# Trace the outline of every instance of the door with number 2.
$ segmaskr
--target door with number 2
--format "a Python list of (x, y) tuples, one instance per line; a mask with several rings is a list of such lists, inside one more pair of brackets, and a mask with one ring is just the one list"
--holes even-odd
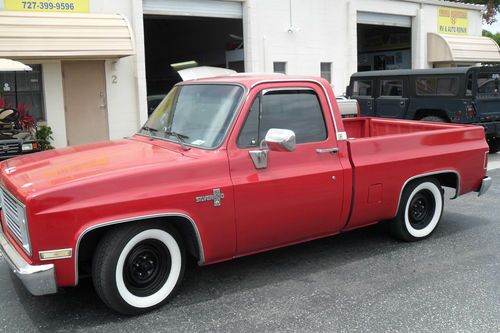
[(68, 145), (72, 145), (88, 143), (109, 139), (106, 94), (106, 89), (104, 61), (69, 61), (62, 63), (65, 112), (67, 139)]

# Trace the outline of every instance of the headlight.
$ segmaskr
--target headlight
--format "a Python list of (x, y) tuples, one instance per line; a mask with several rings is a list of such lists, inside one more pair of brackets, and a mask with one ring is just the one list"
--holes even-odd
[(27, 151), (31, 151), (39, 149), (38, 148), (38, 143), (25, 143), (23, 144), (22, 145), (22, 150), (23, 152)]

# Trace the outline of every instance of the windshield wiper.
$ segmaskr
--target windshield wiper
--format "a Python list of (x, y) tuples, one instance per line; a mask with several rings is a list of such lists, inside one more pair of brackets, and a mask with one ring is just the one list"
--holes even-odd
[(168, 135), (170, 135), (176, 137), (177, 140), (181, 146), (184, 151), (187, 151), (191, 149), (185, 144), (185, 139), (186, 139), (190, 138), (186, 135), (178, 133), (174, 131), (165, 131), (164, 133)]
[(142, 127), (142, 130), (146, 130), (147, 131), (150, 138), (151, 139), (153, 139), (152, 132), (158, 132), (158, 129), (152, 128), (145, 125), (145, 126)]

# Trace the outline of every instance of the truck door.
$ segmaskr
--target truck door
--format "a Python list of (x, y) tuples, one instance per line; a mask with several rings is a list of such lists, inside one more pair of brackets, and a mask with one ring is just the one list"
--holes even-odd
[(373, 96), (374, 88), (374, 81), (370, 79), (357, 79), (352, 81), (350, 90), (351, 94), (351, 98), (357, 99), (360, 109), (361, 116), (374, 116), (374, 100)]
[(408, 86), (405, 79), (401, 78), (391, 78), (389, 79), (381, 79), (379, 86), (380, 92), (375, 102), (376, 106), (375, 115), (376, 117), (393, 118), (397, 118), (401, 119), (405, 118), (406, 111), (408, 106), (408, 98), (404, 95), (408, 93), (405, 88)]
[[(231, 176), (234, 188), (237, 237), (237, 254), (250, 253), (315, 237), (333, 233), (342, 227), (340, 216), (344, 191), (343, 184), (343, 172), (336, 149), (337, 145), (333, 122), (324, 93), (316, 84), (296, 83), (284, 88), (282, 83), (261, 85), (251, 93), (231, 136), (228, 149)], [(297, 144), (294, 152), (268, 151), (267, 164), (264, 168), (258, 168), (250, 156), (250, 152), (260, 150), (260, 144), (270, 128), (288, 129), (295, 132)]]

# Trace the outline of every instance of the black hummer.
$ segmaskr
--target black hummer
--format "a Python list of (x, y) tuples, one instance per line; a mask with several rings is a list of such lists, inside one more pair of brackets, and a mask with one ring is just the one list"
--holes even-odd
[(490, 153), (500, 152), (500, 66), (486, 66), (484, 67), (466, 67), (444, 68), (413, 70), (394, 70), (363, 72), (359, 72), (352, 75), (347, 91), (348, 96), (358, 100), (362, 116), (408, 119), (416, 120), (473, 124), (484, 127), (490, 148)]

